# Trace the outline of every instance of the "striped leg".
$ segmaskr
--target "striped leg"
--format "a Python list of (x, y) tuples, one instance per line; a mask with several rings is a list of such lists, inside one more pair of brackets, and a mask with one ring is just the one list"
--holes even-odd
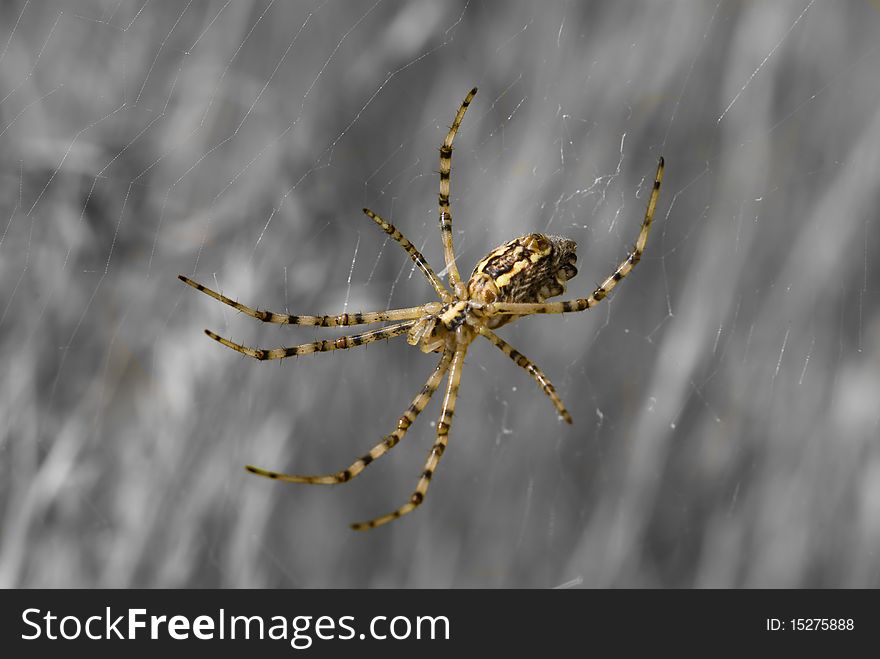
[(558, 413), (567, 423), (571, 424), (573, 420), (556, 392), (555, 388), (547, 376), (536, 365), (489, 329), (480, 326), (478, 332), (490, 341), (519, 366), (526, 370), (535, 380), (552, 402)]
[(452, 297), (424, 257), (417, 249), (396, 227), (385, 220), (369, 209), (364, 208), (363, 212), (379, 226), (386, 234), (399, 243), (431, 283), (441, 300), (448, 302), (452, 301)]
[(466, 345), (457, 348), (452, 358), (442, 411), (437, 428), (437, 439), (430, 451), (423, 472), (415, 490), (407, 503), (391, 513), (365, 522), (357, 523), (350, 525), (355, 530), (365, 530), (377, 527), (392, 521), (412, 511), (422, 503), (426, 494), (433, 474), (446, 448), (448, 441), (448, 435), (453, 417), (461, 379), (462, 366), (467, 349)]
[[(434, 312), (430, 306), (406, 308), (373, 312), (318, 316), (306, 315), (293, 315), (257, 310), (242, 304), (192, 280), (185, 276), (179, 275), (181, 281), (213, 298), (238, 310), (249, 316), (267, 323), (329, 327), (357, 325), (388, 321), (395, 321), (415, 319), (425, 314)], [(441, 305), (435, 307), (438, 311)]]
[(543, 313), (563, 313), (581, 311), (591, 308), (600, 302), (639, 263), (647, 241), (658, 199), (664, 170), (664, 160), (661, 156), (657, 169), (652, 191), (648, 203), (645, 216), (635, 246), (628, 256), (608, 278), (594, 291), (590, 297), (551, 303), (495, 303), (487, 306), (486, 313), (493, 314), (510, 314), (525, 315)]
[(440, 172), (439, 217), (441, 234), (444, 250), (444, 257), (450, 285), (459, 298), (463, 298), (463, 295), (458, 295), (458, 290), (461, 279), (455, 260), (452, 229), (452, 217), (449, 204), (451, 164), (454, 137), (459, 129), (468, 106), (477, 92), (477, 88), (473, 88), (464, 99), (457, 113), (454, 121), (440, 149)]
[(346, 469), (332, 474), (312, 476), (306, 475), (291, 475), (270, 471), (249, 465), (245, 467), (251, 473), (280, 481), (311, 484), (337, 484), (347, 482), (360, 474), (368, 465), (388, 452), (404, 438), (409, 427), (413, 424), (420, 413), (426, 406), (439, 385), (450, 364), (452, 355), (446, 352), (421, 391), (413, 400), (411, 404), (398, 421), (397, 428), (366, 454), (358, 459)]
[(220, 336), (206, 329), (205, 333), (211, 338), (227, 347), (259, 360), (273, 360), (319, 352), (323, 352), (350, 348), (398, 336), (405, 333), (414, 325), (416, 321), (408, 321), (354, 335), (340, 337), (332, 340), (317, 341), (300, 345), (267, 350), (245, 347)]

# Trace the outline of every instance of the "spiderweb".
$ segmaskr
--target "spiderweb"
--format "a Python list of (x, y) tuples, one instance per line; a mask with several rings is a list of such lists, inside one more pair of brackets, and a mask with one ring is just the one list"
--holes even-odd
[[(880, 411), (880, 319), (874, 266), (880, 243), (877, 221), (880, 127), (876, 3), (577, 3), (282, 2), (27, 1), (0, 7), (0, 435), (0, 583), (4, 586), (878, 586), (880, 537)], [(243, 359), (204, 337), (205, 326), (244, 344), (274, 347), (336, 336), (340, 331), (264, 326), (180, 284), (180, 272), (255, 307), (293, 313), (335, 313), (416, 305), (433, 294), (406, 256), (359, 212), (366, 205), (393, 222), (442, 271), (436, 204), (438, 147), (466, 91), (481, 88), (455, 143), (452, 192), (456, 248), (462, 273), (497, 244), (531, 231), (561, 234), (578, 241), (580, 274), (568, 287), (572, 296), (585, 295), (616, 266), (636, 237), (659, 155), (667, 157), (666, 179), (643, 261), (609, 299), (588, 313), (523, 319), (502, 334), (548, 373), (576, 421), (567, 427), (528, 377), (484, 342), (470, 351), (449, 447), (422, 509), (385, 529), (353, 535), (346, 523), (388, 512), (408, 497), (433, 439), (438, 403), (429, 406), (402, 444), (352, 482), (336, 488), (285, 486), (245, 474), (244, 463), (306, 474), (342, 469), (387, 434), (433, 368), (434, 359), (398, 341), (269, 365)]]

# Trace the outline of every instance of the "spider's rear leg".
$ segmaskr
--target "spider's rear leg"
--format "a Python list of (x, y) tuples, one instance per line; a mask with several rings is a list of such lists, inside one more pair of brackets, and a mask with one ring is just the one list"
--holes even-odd
[(259, 360), (273, 360), (319, 352), (324, 352), (342, 349), (347, 349), (381, 340), (388, 339), (404, 334), (414, 325), (415, 321), (408, 321), (358, 334), (340, 337), (331, 340), (317, 341), (294, 346), (267, 350), (247, 347), (220, 336), (211, 331), (206, 329), (205, 333), (211, 338), (225, 346), (243, 354)]
[(416, 488), (407, 503), (390, 513), (365, 522), (355, 523), (350, 526), (355, 530), (365, 530), (386, 524), (412, 511), (422, 503), (427, 491), (434, 472), (448, 444), (448, 435), (455, 409), (459, 389), (464, 358), (467, 351), (467, 345), (456, 348), (449, 370), (449, 376), (441, 414), (437, 427), (437, 438), (429, 453), (424, 469)]
[(551, 400), (558, 413), (567, 423), (572, 424), (572, 418), (559, 397), (551, 381), (536, 365), (489, 329), (482, 327), (478, 327), (479, 333), (490, 341), (519, 366), (528, 372)]
[(592, 308), (607, 296), (623, 278), (625, 278), (640, 261), (646, 245), (657, 203), (664, 172), (665, 162), (661, 156), (656, 172), (652, 190), (638, 238), (627, 258), (622, 261), (617, 268), (589, 297), (557, 302), (541, 303), (529, 303), (499, 302), (487, 305), (485, 313), (489, 315), (504, 314), (521, 315), (578, 312)]
[(337, 484), (346, 482), (357, 476), (371, 463), (389, 451), (401, 441), (420, 413), (426, 406), (439, 385), (449, 366), (452, 354), (445, 353), (422, 389), (398, 421), (398, 427), (365, 455), (359, 458), (346, 469), (333, 474), (319, 475), (292, 475), (266, 470), (250, 465), (244, 467), (251, 473), (280, 481), (311, 484)]

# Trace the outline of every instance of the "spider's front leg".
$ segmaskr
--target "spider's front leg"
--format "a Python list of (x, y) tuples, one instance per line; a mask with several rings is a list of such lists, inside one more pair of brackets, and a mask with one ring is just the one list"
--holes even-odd
[(344, 313), (336, 315), (295, 315), (255, 309), (240, 303), (183, 275), (178, 275), (179, 279), (188, 285), (225, 304), (251, 317), (266, 323), (326, 327), (349, 326), (389, 321), (411, 320), (419, 317), (425, 313), (425, 306), (369, 312)]
[(381, 340), (392, 338), (406, 333), (417, 322), (413, 320), (387, 326), (379, 329), (348, 336), (344, 336), (331, 340), (316, 341), (295, 346), (271, 349), (250, 348), (234, 342), (206, 329), (205, 333), (214, 340), (231, 349), (258, 360), (274, 360), (314, 353), (347, 349)]
[(355, 530), (365, 530), (386, 524), (412, 511), (423, 502), (434, 472), (448, 444), (448, 436), (455, 409), (460, 384), (462, 367), (467, 349), (467, 343), (456, 347), (450, 366), (449, 375), (441, 415), (437, 427), (437, 438), (429, 453), (423, 472), (413, 493), (407, 503), (390, 513), (365, 522), (355, 523), (350, 526)]
[[(188, 285), (225, 304), (234, 308), (243, 313), (266, 323), (330, 327), (355, 325), (396, 320), (406, 320), (419, 317), (424, 308), (408, 308), (349, 314), (345, 313), (336, 315), (295, 315), (255, 309), (240, 303), (183, 275), (178, 275), (179, 279)], [(401, 246), (429, 281), (440, 299), (445, 302), (451, 301), (452, 297), (423, 255), (397, 228), (365, 207), (362, 211), (378, 226)]]
[(449, 202), (450, 192), (451, 165), (454, 139), (460, 127), (466, 112), (477, 91), (476, 87), (470, 91), (461, 104), (447, 135), (440, 149), (440, 190), (438, 199), (439, 209), (439, 220), (446, 268), (448, 275), (449, 283), (458, 299), (462, 299), (464, 295), (464, 288), (456, 262), (453, 244), (452, 215)]
[(401, 231), (368, 208), (363, 208), (363, 212), (379, 226), (385, 233), (399, 244), (413, 260), (415, 264), (423, 273), (429, 281), (440, 299), (445, 302), (450, 302), (452, 297), (424, 257), (407, 238), (403, 235)]

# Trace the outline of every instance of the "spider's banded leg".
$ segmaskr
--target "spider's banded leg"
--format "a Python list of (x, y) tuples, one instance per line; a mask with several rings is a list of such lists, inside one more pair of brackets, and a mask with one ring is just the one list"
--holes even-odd
[(478, 328), (479, 333), (490, 341), (519, 366), (528, 372), (551, 400), (559, 415), (568, 423), (572, 424), (572, 418), (557, 393), (554, 386), (546, 375), (531, 361), (492, 331), (482, 326)]
[(391, 513), (365, 522), (351, 524), (353, 530), (364, 530), (374, 528), (392, 521), (412, 511), (422, 503), (426, 494), (433, 474), (446, 448), (448, 441), (448, 435), (453, 417), (460, 384), (463, 361), (467, 350), (467, 344), (456, 349), (450, 366), (447, 386), (443, 403), (443, 407), (437, 429), (437, 439), (430, 451), (423, 472), (415, 490), (407, 503)]
[(273, 360), (319, 352), (324, 352), (342, 349), (346, 349), (398, 336), (405, 333), (414, 325), (416, 321), (408, 321), (354, 335), (344, 336), (329, 340), (311, 342), (291, 347), (286, 347), (268, 350), (249, 348), (226, 339), (206, 329), (205, 333), (211, 338), (227, 347), (243, 354), (259, 360)]
[(440, 170), (439, 217), (445, 262), (450, 286), (459, 298), (463, 297), (458, 290), (461, 279), (455, 260), (455, 255), (453, 246), (452, 217), (449, 204), (451, 164), (454, 137), (459, 129), (466, 111), (469, 105), (477, 92), (477, 88), (473, 88), (464, 99), (457, 113), (454, 121), (440, 149)]
[(267, 323), (327, 327), (348, 326), (388, 321), (395, 321), (416, 319), (424, 315), (426, 310), (422, 307), (416, 307), (370, 312), (315, 316), (311, 315), (291, 315), (253, 309), (227, 297), (183, 275), (178, 275), (179, 280), (221, 302), (230, 306), (252, 317)]
[(590, 297), (551, 303), (495, 303), (487, 306), (486, 312), (492, 314), (512, 314), (523, 315), (543, 313), (562, 313), (582, 311), (591, 308), (597, 304), (625, 277), (630, 273), (640, 260), (647, 241), (658, 199), (664, 170), (664, 160), (661, 156), (658, 166), (653, 186), (640, 232), (634, 247), (628, 256), (608, 278), (592, 293)]
[(451, 353), (444, 353), (443, 357), (421, 391), (413, 400), (409, 407), (399, 419), (396, 429), (366, 454), (358, 459), (346, 469), (332, 474), (311, 476), (307, 475), (292, 475), (270, 471), (249, 465), (245, 467), (249, 472), (272, 479), (288, 482), (311, 484), (338, 484), (346, 482), (359, 475), (366, 467), (389, 451), (404, 438), (409, 427), (413, 424), (420, 413), (426, 406), (439, 385), (449, 366), (451, 359)]
[(379, 226), (384, 232), (401, 245), (414, 262), (428, 279), (434, 288), (439, 297), (445, 302), (452, 302), (452, 297), (442, 282), (433, 270), (424, 257), (419, 251), (395, 226), (388, 222), (368, 208), (364, 208), (363, 212)]

